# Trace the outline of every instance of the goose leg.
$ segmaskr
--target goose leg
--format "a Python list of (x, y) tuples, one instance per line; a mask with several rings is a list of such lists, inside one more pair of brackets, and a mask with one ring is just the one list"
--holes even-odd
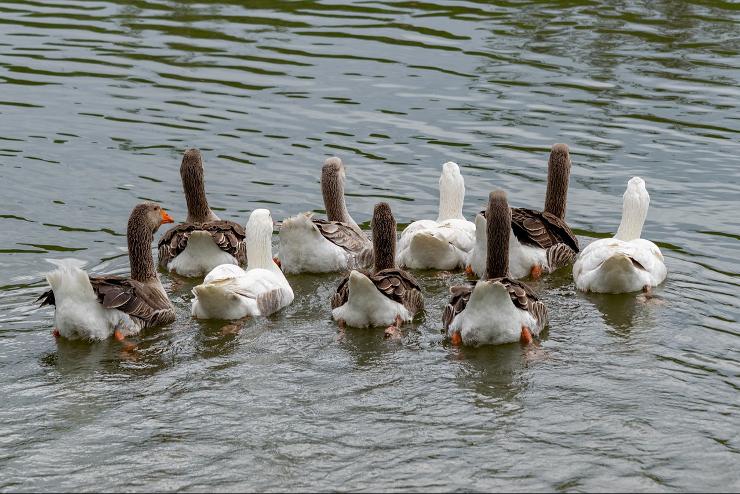
[(466, 265), (465, 270), (465, 274), (469, 276), (475, 276), (475, 274), (473, 270), (472, 265)]
[(116, 340), (122, 343), (124, 352), (127, 352), (135, 350), (136, 345), (126, 341), (125, 337), (119, 329), (115, 329), (113, 335)]
[(52, 332), (53, 337), (57, 339), (59, 339), (61, 336), (60, 331), (56, 328), (54, 328)]
[(387, 328), (384, 333), (384, 337), (387, 338), (400, 339), (401, 334), (400, 333), (400, 328), (402, 321), (400, 315), (397, 315), (395, 319), (394, 323)]
[(532, 334), (530, 328), (526, 327), (527, 326), (522, 326), (521, 331), (520, 342), (525, 345), (532, 343), (533, 339)]
[(450, 337), (451, 344), (454, 346), (462, 346), (462, 339), (461, 334), (459, 331), (455, 331)]

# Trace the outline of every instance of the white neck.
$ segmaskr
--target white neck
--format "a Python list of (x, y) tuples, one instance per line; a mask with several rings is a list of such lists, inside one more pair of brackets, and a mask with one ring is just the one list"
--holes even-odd
[(252, 213), (246, 227), (246, 233), (247, 263), (248, 261), (247, 271), (254, 269), (267, 269), (273, 271), (282, 273), (273, 260), (271, 240), (273, 228), (272, 220), (267, 210), (259, 209)]
[(475, 225), (476, 229), (475, 231), (476, 249), (480, 249), (480, 252), (485, 255), (487, 247), (487, 223), (485, 219), (482, 214), (477, 214), (475, 220)]
[(625, 241), (629, 241), (641, 238), (641, 233), (648, 210), (650, 199), (643, 180), (638, 177), (634, 177), (628, 182), (628, 186), (623, 197), (623, 213), (621, 222), (617, 232), (614, 238)]
[(439, 222), (451, 219), (465, 219), (462, 212), (465, 193), (464, 179), (460, 173), (458, 165), (452, 162), (448, 162), (443, 165), (443, 171), (439, 181), (440, 199), (438, 221)]

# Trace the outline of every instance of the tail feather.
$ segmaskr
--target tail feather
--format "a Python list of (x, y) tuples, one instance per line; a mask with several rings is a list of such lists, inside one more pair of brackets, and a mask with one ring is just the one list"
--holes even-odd
[(55, 270), (47, 273), (46, 279), (51, 288), (50, 293), (46, 292), (39, 297), (38, 301), (42, 301), (42, 305), (56, 305), (56, 302), (66, 298), (83, 299), (96, 299), (96, 295), (90, 282), (88, 274), (80, 268), (86, 264), (85, 262), (77, 259), (47, 259), (48, 262), (57, 266)]

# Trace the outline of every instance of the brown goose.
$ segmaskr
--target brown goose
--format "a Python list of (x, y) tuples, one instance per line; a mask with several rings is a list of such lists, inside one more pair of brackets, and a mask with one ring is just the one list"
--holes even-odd
[(372, 243), (347, 212), (344, 194), (345, 169), (341, 160), (335, 156), (326, 160), (322, 170), (321, 185), (327, 220), (313, 218), (313, 213), (303, 213), (283, 221), (280, 230), (280, 249), (279, 253), (281, 268), (287, 273), (298, 273), (302, 272), (319, 273), (342, 271), (356, 268), (369, 267), (372, 263)]
[(342, 280), (331, 300), (333, 318), (338, 322), (341, 328), (346, 324), (354, 327), (389, 326), (386, 331), (386, 336), (397, 336), (401, 324), (412, 320), (415, 314), (423, 308), (423, 298), (420, 286), (410, 274), (396, 266), (395, 258), (396, 242), (396, 223), (389, 205), (384, 201), (375, 206), (372, 223), (374, 258), (374, 268), (372, 273), (364, 273), (354, 270)]
[[(571, 162), (567, 145), (563, 144), (555, 144), (552, 148), (548, 165), (548, 181), (544, 212), (523, 208), (512, 208), (512, 232), (510, 254), (510, 273), (513, 278), (520, 278), (530, 275), (536, 279), (543, 273), (550, 273), (573, 262), (579, 250), (578, 240), (565, 221), (565, 217)], [(486, 235), (485, 230), (486, 211), (481, 211), (476, 218), (476, 245), (468, 259), (467, 272), (482, 276), (485, 270)]]
[(40, 296), (41, 305), (55, 305), (55, 335), (73, 339), (102, 340), (113, 335), (121, 341), (127, 335), (136, 334), (143, 328), (172, 323), (175, 319), (174, 309), (158, 277), (151, 250), (154, 234), (163, 223), (173, 223), (172, 218), (157, 204), (148, 202), (137, 205), (132, 211), (128, 221), (127, 236), (131, 274), (130, 278), (109, 275), (105, 276), (90, 276), (80, 268), (81, 263), (73, 259), (51, 261), (59, 267), (46, 275), (51, 289)]
[(477, 283), (451, 287), (451, 299), (443, 314), (443, 325), (453, 344), (477, 345), (510, 343), (518, 341), (525, 343), (531, 342), (533, 335), (537, 337), (547, 324), (547, 311), (545, 306), (525, 283), (512, 279), (509, 274), (509, 251), (511, 231), (511, 211), (507, 202), (506, 195), (502, 190), (490, 193), (486, 216), (488, 220), (486, 227), (487, 238), (486, 269), (485, 276)]
[(180, 172), (188, 210), (186, 221), (165, 233), (159, 242), (158, 262), (160, 266), (183, 276), (193, 277), (205, 275), (218, 265), (225, 264), (244, 264), (246, 260), (245, 230), (242, 226), (232, 221), (220, 220), (210, 208), (205, 193), (203, 164), (200, 152), (196, 149), (189, 149), (184, 154), (181, 165)]

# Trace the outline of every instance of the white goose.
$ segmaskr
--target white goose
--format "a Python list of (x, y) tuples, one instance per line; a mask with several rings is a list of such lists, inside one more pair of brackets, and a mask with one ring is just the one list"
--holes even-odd
[(269, 211), (265, 209), (257, 209), (252, 212), (246, 227), (246, 238), (248, 263), (246, 271), (234, 264), (224, 264), (216, 267), (206, 276), (203, 283), (193, 288), (192, 316), (202, 319), (240, 319), (250, 316), (267, 316), (290, 304), (295, 296), (283, 273), (273, 260), (271, 246), (271, 237), (273, 230), (273, 221)]
[(616, 235), (612, 238), (602, 239), (593, 242), (583, 249), (573, 267), (573, 275), (577, 288), (581, 290), (602, 293), (624, 293), (642, 290), (648, 291), (663, 282), (668, 272), (661, 251), (653, 242), (640, 238), (645, 219), (647, 215), (650, 199), (643, 180), (637, 176), (629, 180), (623, 199), (623, 213), (621, 222)]
[(282, 269), (287, 273), (326, 273), (366, 267), (372, 264), (372, 246), (369, 239), (348, 213), (344, 195), (345, 168), (341, 160), (335, 156), (326, 160), (322, 170), (321, 185), (325, 208), (328, 220), (313, 218), (313, 213), (304, 213), (284, 220), (280, 228), (280, 247), (279, 256)]
[(545, 306), (527, 285), (509, 277), (509, 238), (511, 234), (511, 211), (507, 202), (506, 195), (502, 190), (490, 193), (487, 211), (487, 255), (485, 276), (476, 283), (451, 287), (451, 299), (443, 314), (443, 323), (448, 336), (455, 345), (461, 344), (475, 346), (490, 344), (500, 344), (517, 342), (530, 343), (533, 336), (538, 336), (547, 324), (547, 311)]
[(55, 305), (55, 328), (53, 334), (70, 339), (101, 340), (112, 336), (121, 341), (127, 336), (139, 333), (142, 328), (172, 323), (175, 319), (175, 311), (159, 279), (153, 259), (151, 247), (154, 234), (161, 224), (173, 222), (172, 218), (157, 204), (148, 202), (137, 205), (131, 212), (127, 227), (127, 237), (131, 274), (130, 278), (111, 275), (90, 276), (80, 268), (82, 262), (72, 259), (49, 261), (59, 267), (45, 276), (52, 289), (39, 296), (42, 305)]
[(473, 248), (475, 240), (475, 225), (464, 218), (462, 211), (465, 194), (464, 180), (456, 163), (448, 162), (444, 164), (439, 181), (440, 200), (438, 220), (419, 220), (408, 225), (401, 235), (399, 243), (398, 264), (402, 267), (417, 269), (432, 269), (449, 270), (463, 267), (469, 251)]
[(401, 324), (412, 320), (416, 313), (423, 309), (423, 298), (420, 285), (409, 273), (396, 267), (395, 249), (397, 232), (396, 223), (389, 205), (382, 201), (375, 206), (372, 223), (374, 258), (374, 268), (372, 273), (362, 273), (354, 270), (341, 281), (331, 301), (333, 317), (342, 328), (347, 324), (354, 327), (389, 326), (386, 330), (386, 336), (398, 336)]
[[(544, 212), (523, 208), (512, 208), (512, 230), (513, 234), (510, 238), (509, 253), (510, 274), (515, 280), (529, 275), (533, 278), (537, 278), (543, 273), (550, 273), (573, 262), (579, 250), (578, 240), (565, 221), (565, 217), (571, 162), (567, 145), (563, 144), (555, 144), (552, 148), (548, 164), (548, 184), (545, 199)], [(466, 261), (466, 272), (480, 276), (485, 273), (486, 247), (486, 227), (485, 210), (476, 216), (476, 244), (469, 254)]]
[(160, 266), (179, 275), (191, 277), (203, 276), (217, 266), (223, 264), (242, 264), (247, 260), (244, 241), (245, 233), (242, 226), (229, 220), (220, 220), (209, 207), (205, 191), (203, 162), (200, 152), (196, 149), (190, 149), (185, 152), (181, 163), (180, 172), (188, 210), (186, 221), (171, 229), (163, 235), (158, 244), (159, 250), (158, 254)]

